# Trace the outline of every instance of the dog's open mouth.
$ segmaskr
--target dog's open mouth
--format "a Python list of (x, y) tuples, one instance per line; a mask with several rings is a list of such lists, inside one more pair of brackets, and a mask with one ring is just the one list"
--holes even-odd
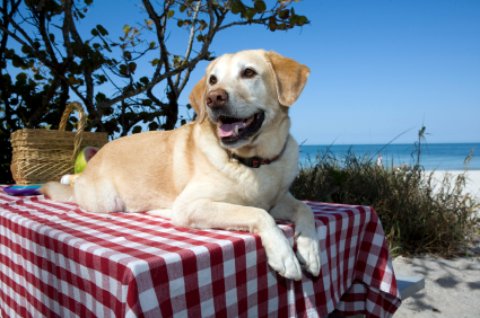
[(226, 116), (220, 116), (218, 119), (217, 129), (217, 133), (223, 144), (232, 144), (242, 139), (246, 139), (256, 133), (261, 127), (265, 118), (264, 111), (257, 113), (250, 117), (246, 118), (238, 118)]

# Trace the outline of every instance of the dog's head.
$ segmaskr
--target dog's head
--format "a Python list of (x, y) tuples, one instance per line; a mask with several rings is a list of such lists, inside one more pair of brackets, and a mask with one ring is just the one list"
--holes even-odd
[(190, 96), (190, 102), (197, 114), (200, 121), (207, 118), (216, 128), (216, 133), (222, 145), (229, 148), (238, 148), (248, 143), (263, 131), (271, 128), (277, 121), (280, 113), (287, 117), (287, 108), (295, 102), (303, 89), (309, 74), (309, 69), (293, 60), (282, 56), (277, 53), (260, 50), (250, 50), (221, 56), (210, 63), (206, 70), (206, 74), (195, 86)]

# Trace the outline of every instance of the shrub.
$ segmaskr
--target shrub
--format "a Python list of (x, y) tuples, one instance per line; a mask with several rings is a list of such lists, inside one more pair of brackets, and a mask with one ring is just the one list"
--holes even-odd
[(447, 174), (438, 184), (433, 179), (433, 173), (427, 173), (418, 163), (412, 167), (390, 168), (377, 167), (370, 158), (360, 158), (351, 153), (341, 160), (327, 152), (318, 156), (314, 162), (302, 168), (291, 188), (292, 193), (300, 199), (350, 204), (368, 205), (374, 208), (382, 222), (391, 250), (395, 254), (408, 254), (431, 253), (446, 256), (452, 256), (464, 252), (465, 248), (478, 233), (479, 219), (477, 213), (480, 206), (470, 194), (462, 193), (466, 183), (465, 172), (455, 179)]

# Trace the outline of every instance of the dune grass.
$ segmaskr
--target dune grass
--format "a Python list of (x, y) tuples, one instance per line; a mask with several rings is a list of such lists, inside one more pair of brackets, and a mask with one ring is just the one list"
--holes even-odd
[(338, 158), (328, 152), (318, 155), (314, 161), (302, 168), (291, 188), (292, 193), (299, 199), (372, 206), (378, 214), (384, 228), (392, 253), (406, 255), (427, 253), (445, 256), (452, 256), (464, 253), (468, 245), (478, 234), (480, 221), (476, 212), (480, 206), (470, 194), (463, 193), (466, 180), (464, 172), (454, 180), (447, 174), (441, 182), (433, 183), (433, 173), (426, 173), (420, 164), (420, 153), (416, 165), (397, 168), (387, 168), (379, 167), (370, 158), (361, 158), (350, 152), (345, 158)]

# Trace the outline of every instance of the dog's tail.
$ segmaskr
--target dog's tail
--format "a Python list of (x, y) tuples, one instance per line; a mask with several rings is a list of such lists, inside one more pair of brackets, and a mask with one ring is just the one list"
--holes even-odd
[(41, 187), (39, 191), (44, 194), (46, 198), (56, 201), (63, 202), (74, 202), (73, 188), (69, 185), (62, 184), (58, 182), (48, 182)]

